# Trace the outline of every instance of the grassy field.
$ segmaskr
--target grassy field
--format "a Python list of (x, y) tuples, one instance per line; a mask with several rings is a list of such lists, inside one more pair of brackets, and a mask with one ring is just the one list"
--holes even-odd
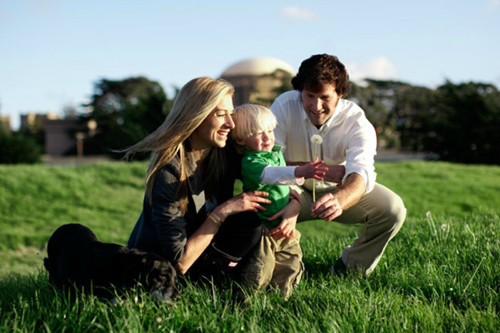
[(75, 301), (54, 294), (47, 283), (47, 276), (42, 266), (46, 243), (51, 234), (60, 224), (78, 222), (89, 226), (102, 241), (124, 244), (140, 212), (143, 192), (144, 163), (111, 163), (66, 167), (30, 166), (0, 166), (0, 305), (0, 332), (24, 331), (166, 331), (210, 331), (291, 332), (298, 331), (321, 332), (370, 332), (393, 331), (442, 332), (494, 332), (499, 330), (500, 278), (500, 166), (475, 166), (433, 162), (412, 161), (377, 164), (378, 181), (394, 190), (402, 196), (408, 209), (408, 217), (401, 231), (388, 247), (378, 267), (368, 279), (358, 276), (341, 279), (328, 275), (329, 268), (344, 247), (353, 241), (360, 229), (321, 221), (313, 221), (300, 224), (306, 272), (301, 284), (288, 302), (273, 292), (253, 294), (243, 308), (232, 303), (230, 290), (218, 291), (188, 285), (180, 300), (173, 305), (158, 304), (140, 290), (131, 291), (125, 301), (116, 305), (88, 296), (80, 296)]

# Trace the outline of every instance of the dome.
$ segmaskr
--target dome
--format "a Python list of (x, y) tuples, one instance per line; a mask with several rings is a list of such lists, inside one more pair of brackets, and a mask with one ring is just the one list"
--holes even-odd
[(290, 65), (283, 61), (275, 58), (269, 57), (257, 57), (244, 60), (234, 64), (229, 67), (222, 73), (221, 77), (238, 76), (245, 76), (249, 75), (256, 76), (274, 73), (278, 69), (286, 71), (293, 75), (296, 74), (294, 70)]

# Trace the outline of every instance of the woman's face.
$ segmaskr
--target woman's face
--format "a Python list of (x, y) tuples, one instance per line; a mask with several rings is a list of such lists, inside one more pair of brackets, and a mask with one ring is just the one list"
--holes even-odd
[(213, 146), (221, 148), (225, 146), (231, 129), (233, 129), (235, 125), (232, 118), (234, 111), (232, 96), (228, 94), (221, 101), (217, 106), (193, 133), (191, 138), (191, 142), (193, 149), (205, 149)]

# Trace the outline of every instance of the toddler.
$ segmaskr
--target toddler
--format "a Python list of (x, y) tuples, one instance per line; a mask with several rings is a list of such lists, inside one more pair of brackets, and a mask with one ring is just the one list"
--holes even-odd
[(254, 104), (247, 104), (237, 107), (234, 114), (235, 127), (231, 132), (233, 138), (243, 151), (243, 156), (241, 164), (243, 191), (266, 191), (271, 204), (265, 206), (266, 210), (258, 213), (263, 225), (263, 234), (257, 247), (242, 272), (244, 283), (262, 289), (270, 286), (278, 288), (287, 299), (299, 282), (303, 272), (302, 253), (299, 243), (300, 237), (299, 231), (295, 229), (296, 219), (284, 221), (281, 226), (280, 212), (288, 203), (290, 199), (290, 190), (289, 185), (302, 185), (305, 178), (313, 178), (321, 181), (328, 168), (321, 166), (325, 162), (316, 160), (300, 166), (286, 166), (282, 152), (282, 147), (274, 144), (275, 140), (273, 131), (276, 126), (276, 119), (273, 113), (266, 107)]

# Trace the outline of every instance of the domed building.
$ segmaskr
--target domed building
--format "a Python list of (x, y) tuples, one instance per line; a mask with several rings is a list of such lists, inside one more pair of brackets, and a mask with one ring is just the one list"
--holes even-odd
[(295, 71), (290, 65), (283, 61), (275, 58), (267, 57), (258, 57), (241, 61), (234, 64), (227, 68), (221, 75), (222, 78), (232, 83), (235, 88), (234, 98), (233, 98), (235, 106), (247, 103), (256, 103), (269, 106), (277, 95), (284, 91), (292, 89), (290, 80), (295, 75)]

